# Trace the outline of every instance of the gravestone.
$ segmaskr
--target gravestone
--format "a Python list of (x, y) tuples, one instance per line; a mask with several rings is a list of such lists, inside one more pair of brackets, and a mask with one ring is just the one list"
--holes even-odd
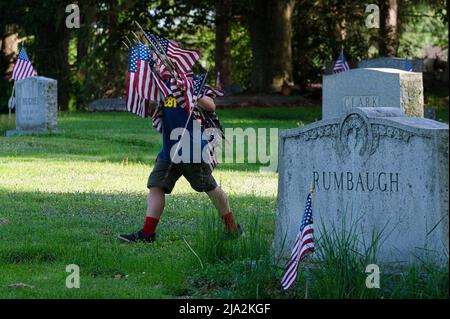
[(32, 134), (53, 132), (57, 131), (57, 80), (39, 76), (37, 77), (30, 77), (16, 82), (15, 86), (16, 102), (16, 130), (12, 131), (7, 131), (7, 136), (22, 134)]
[(402, 70), (406, 70), (411, 68), (413, 72), (423, 72), (423, 59), (409, 59), (394, 57), (381, 57), (378, 58), (367, 60), (358, 61), (357, 68), (390, 68)]
[(344, 115), (350, 110), (355, 107), (365, 107), (369, 108), (386, 107), (395, 107), (401, 109), (406, 115), (420, 117), (424, 117), (424, 105), (422, 75), (421, 73), (410, 72), (394, 69), (379, 68), (381, 69), (355, 69), (331, 75), (325, 75), (323, 78), (323, 102), (322, 113), (323, 119), (335, 118)]
[(325, 119), (300, 128), (284, 131), (280, 133), (278, 204), (274, 246), (277, 257), (288, 257), (299, 228), (307, 195), (312, 182), (315, 189), (312, 206), (316, 238), (320, 238), (324, 231), (330, 232), (333, 228), (349, 230), (352, 226), (359, 230), (357, 234), (366, 245), (371, 244), (372, 234), (381, 234), (376, 262), (385, 263), (411, 263), (418, 262), (415, 256), (438, 261), (448, 260), (448, 167), (449, 152), (448, 139), (448, 125), (429, 119), (405, 116), (399, 107), (359, 108), (351, 108), (344, 116)]
[[(96, 111), (127, 111), (126, 108), (125, 98), (108, 98), (106, 99), (98, 99), (90, 102), (87, 106), (87, 110), (95, 112)], [(153, 101), (150, 103), (154, 105), (154, 102)]]

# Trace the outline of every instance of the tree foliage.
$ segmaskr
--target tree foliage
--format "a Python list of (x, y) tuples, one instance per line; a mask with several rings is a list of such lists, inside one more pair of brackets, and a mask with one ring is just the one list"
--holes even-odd
[[(0, 41), (11, 30), (26, 40), (22, 43), (40, 75), (57, 78), (59, 83), (59, 104), (61, 109), (83, 108), (89, 101), (98, 98), (123, 96), (127, 61), (127, 50), (122, 42), (125, 36), (134, 41), (131, 31), (138, 31), (133, 21), (175, 40), (187, 47), (200, 49), (203, 53), (202, 62), (210, 71), (209, 81), (215, 83), (214, 69), (216, 52), (215, 41), (215, 1), (201, 0), (176, 1), (170, 0), (141, 1), (137, 0), (87, 0), (73, 1), (80, 6), (81, 29), (66, 29), (65, 24), (67, 2), (60, 0), (12, 0), (0, 2)], [(283, 81), (304, 84), (321, 80), (324, 62), (334, 60), (342, 47), (350, 61), (372, 57), (378, 54), (378, 45), (383, 39), (379, 30), (365, 28), (365, 4), (355, 0), (312, 0), (233, 0), (229, 25), (231, 37), (231, 81), (248, 90), (267, 92), (275, 86), (279, 88)], [(448, 46), (448, 19), (444, 0), (421, 1), (415, 0), (398, 0), (398, 36), (400, 43), (397, 54), (403, 56), (410, 54), (418, 56), (425, 45)], [(0, 58), (0, 110), (5, 110), (12, 85), (5, 72), (8, 65), (7, 58), (3, 54)], [(281, 18), (282, 13), (290, 13), (289, 19)]]

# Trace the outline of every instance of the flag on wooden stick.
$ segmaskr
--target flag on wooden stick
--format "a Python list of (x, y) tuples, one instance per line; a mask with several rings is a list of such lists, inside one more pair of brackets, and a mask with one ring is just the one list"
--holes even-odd
[(290, 260), (286, 267), (284, 274), (281, 281), (284, 291), (292, 287), (296, 281), (298, 269), (300, 262), (310, 253), (314, 250), (313, 230), (314, 230), (313, 224), (312, 207), (312, 196), (313, 190), (312, 187), (310, 193), (308, 194), (305, 208), (302, 220), (300, 226), (298, 234), (294, 243), (292, 251)]
[(140, 96), (147, 100), (153, 101), (158, 103), (160, 100), (164, 100), (170, 93), (169, 89), (164, 83), (162, 79), (155, 73), (153, 69), (156, 63), (151, 56), (152, 55), (151, 50), (142, 43), (138, 43), (138, 64), (137, 69), (138, 79), (137, 86), (138, 92)]
[(159, 53), (168, 57), (173, 62), (181, 72), (189, 76), (192, 72), (192, 67), (201, 56), (200, 51), (196, 50), (189, 49), (185, 49), (180, 46), (176, 42), (151, 32), (152, 31), (147, 31), (151, 44), (156, 48), (158, 48)]
[(333, 69), (333, 73), (337, 73), (344, 72), (350, 70), (350, 68), (346, 60), (346, 59), (342, 49), (341, 52), (335, 64)]
[(16, 81), (20, 80), (37, 75), (37, 73), (34, 69), (26, 53), (24, 48), (22, 47), (17, 59), (17, 60), (14, 66), (12, 74), (12, 79)]
[(138, 93), (136, 89), (137, 75), (138, 50), (134, 47), (130, 47), (128, 63), (127, 77), (126, 88), (126, 107), (127, 111), (131, 112), (136, 114), (139, 106), (141, 102), (141, 98)]

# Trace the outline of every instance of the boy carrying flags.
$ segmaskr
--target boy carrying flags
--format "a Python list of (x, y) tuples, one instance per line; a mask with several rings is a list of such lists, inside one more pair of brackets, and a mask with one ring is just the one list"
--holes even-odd
[[(127, 82), (127, 101), (136, 101), (145, 107), (134, 107), (135, 110), (145, 110), (148, 104), (143, 96), (139, 96), (139, 92), (152, 91), (156, 87), (148, 87), (153, 83), (164, 83), (165, 87), (157, 87), (159, 94), (155, 94), (155, 99), (149, 98), (158, 104), (158, 108), (148, 111), (139, 112), (152, 117), (153, 126), (162, 133), (163, 146), (156, 159), (154, 167), (148, 179), (147, 186), (149, 190), (147, 201), (147, 214), (142, 228), (135, 233), (119, 235), (119, 239), (128, 242), (153, 242), (156, 237), (156, 228), (165, 207), (165, 195), (171, 193), (178, 179), (183, 176), (187, 179), (193, 189), (198, 192), (205, 192), (219, 213), (224, 225), (226, 234), (232, 237), (237, 237), (241, 232), (240, 226), (236, 223), (226, 194), (217, 183), (212, 175), (212, 170), (215, 164), (210, 161), (208, 156), (199, 153), (209, 146), (210, 141), (204, 139), (204, 132), (208, 125), (200, 125), (198, 123), (215, 117), (216, 105), (212, 99), (221, 92), (205, 84), (206, 74), (197, 77), (193, 76), (192, 67), (200, 56), (200, 52), (181, 48), (178, 43), (149, 33), (146, 38), (151, 37), (152, 52), (151, 57), (145, 56), (150, 67), (146, 68), (141, 64), (140, 69), (146, 69), (145, 74), (136, 74), (139, 57), (134, 51), (130, 53), (129, 78), (140, 78), (140, 81)], [(132, 106), (127, 105), (127, 109), (135, 113)], [(200, 148), (193, 145), (200, 142)], [(139, 44), (138, 49), (142, 49), (143, 44)], [(145, 84), (147, 87), (137, 87)], [(190, 156), (184, 156), (185, 151)], [(194, 160), (201, 157), (201, 161)], [(146, 81), (147, 78), (155, 81)], [(200, 133), (196, 132), (200, 128)]]

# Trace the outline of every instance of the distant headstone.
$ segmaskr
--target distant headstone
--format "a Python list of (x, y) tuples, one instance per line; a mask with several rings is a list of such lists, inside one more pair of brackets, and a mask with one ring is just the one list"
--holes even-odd
[[(126, 111), (126, 107), (125, 100), (124, 98), (107, 98), (103, 99), (98, 99), (93, 101), (88, 104), (87, 109), (89, 111)], [(151, 102), (152, 104), (155, 102)]]
[(378, 58), (367, 60), (358, 61), (357, 68), (391, 68), (396, 69), (403, 70), (407, 71), (411, 67), (413, 72), (423, 72), (423, 61), (420, 59), (410, 59), (394, 57), (381, 57)]
[(16, 82), (15, 86), (16, 104), (16, 130), (6, 132), (7, 136), (22, 134), (32, 134), (53, 132), (57, 130), (57, 80), (39, 76), (37, 77), (30, 77)]
[(369, 108), (386, 107), (395, 107), (401, 109), (406, 115), (420, 117), (424, 117), (424, 105), (422, 75), (421, 73), (403, 71), (395, 69), (377, 68), (373, 69), (355, 69), (331, 75), (324, 75), (323, 80), (323, 119), (339, 117), (345, 114), (354, 107), (365, 107)]
[[(280, 136), (278, 203), (274, 248), (279, 257), (288, 257), (299, 228), (306, 198), (312, 181), (315, 189), (312, 206), (315, 228), (315, 237), (319, 239), (325, 232), (329, 232), (334, 228), (349, 231), (351, 226), (363, 244), (370, 245), (374, 234), (381, 234), (377, 258), (379, 263), (418, 262), (416, 256), (427, 260), (448, 261), (449, 234), (448, 221), (449, 142), (448, 125), (428, 119), (405, 116), (399, 108), (357, 108), (351, 108), (344, 116), (325, 119), (303, 127), (282, 132)], [(370, 87), (374, 84), (366, 80), (365, 84)], [(381, 102), (384, 95), (377, 91)]]
[(242, 87), (238, 84), (231, 84), (229, 85), (225, 85), (223, 89), (226, 95), (231, 95), (238, 94), (242, 92)]

